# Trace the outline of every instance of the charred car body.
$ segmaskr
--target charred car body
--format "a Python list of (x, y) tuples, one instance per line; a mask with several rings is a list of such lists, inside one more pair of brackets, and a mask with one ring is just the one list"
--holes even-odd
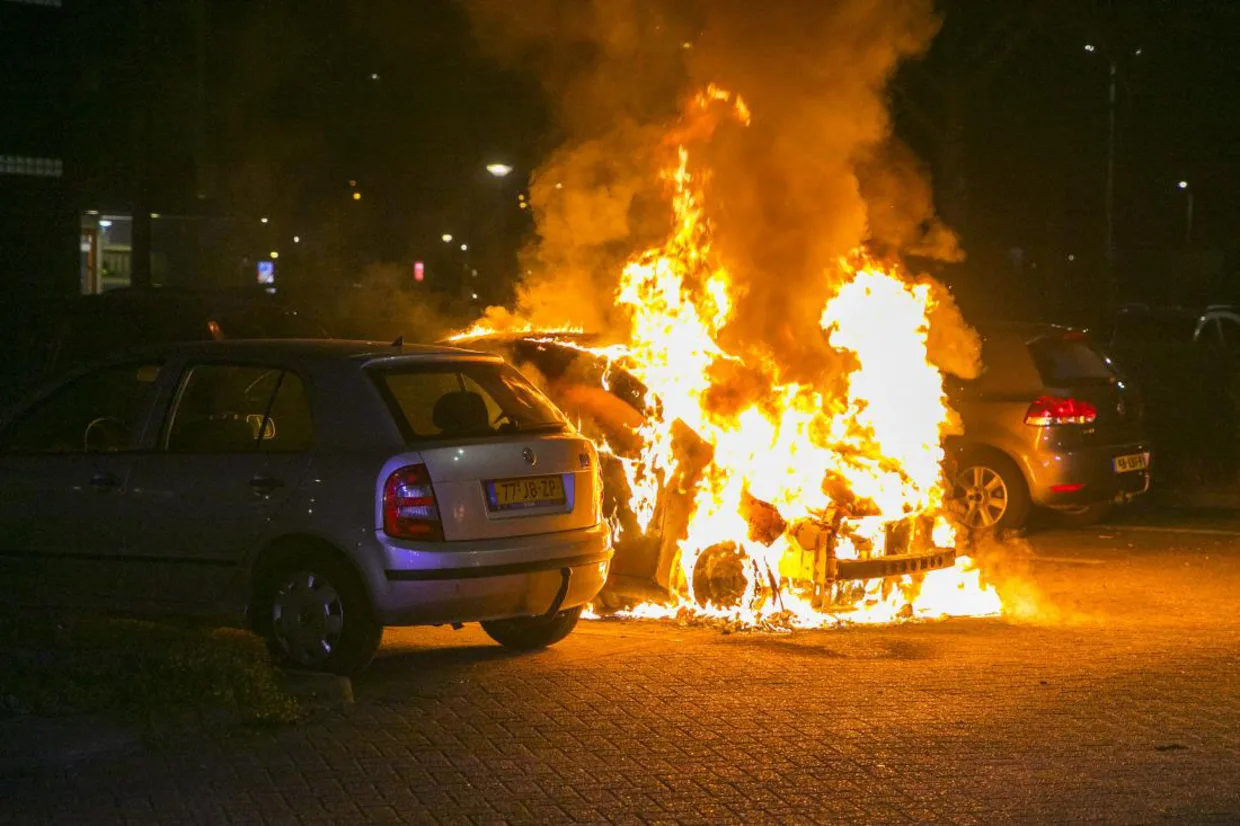
[[(640, 380), (594, 350), (592, 336), (576, 333), (496, 333), (452, 340), (453, 345), (497, 353), (536, 383), (576, 424), (582, 433), (610, 450), (601, 452), (604, 512), (613, 528), (615, 555), (601, 602), (610, 609), (638, 602), (665, 603), (689, 592), (700, 605), (731, 607), (740, 604), (750, 581), (762, 582), (773, 599), (793, 591), (817, 610), (846, 610), (861, 597), (872, 580), (901, 577), (954, 566), (956, 550), (935, 545), (933, 519), (917, 514), (883, 525), (881, 542), (863, 538), (859, 527), (878, 518), (862, 505), (846, 501), (789, 524), (771, 504), (746, 496), (741, 510), (748, 527), (748, 540), (770, 547), (782, 539), (788, 540), (775, 569), (759, 570), (736, 542), (722, 542), (700, 550), (688, 575), (680, 566), (680, 549), (693, 507), (691, 492), (711, 459), (712, 447), (678, 420), (672, 426), (677, 463), (671, 477), (663, 480), (652, 521), (644, 532), (629, 505), (631, 493), (624, 467), (640, 451), (639, 427), (644, 423), (648, 392)], [(853, 559), (839, 553), (844, 540), (857, 555)]]

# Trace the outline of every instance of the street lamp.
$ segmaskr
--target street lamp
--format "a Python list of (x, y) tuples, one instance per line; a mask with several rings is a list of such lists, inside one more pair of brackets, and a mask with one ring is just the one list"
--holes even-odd
[(1182, 180), (1178, 182), (1178, 189), (1186, 193), (1186, 212), (1185, 235), (1185, 247), (1191, 247), (1193, 217), (1194, 207), (1194, 194), (1187, 180)]
[(488, 164), (485, 167), (488, 173), (497, 178), (503, 178), (507, 176), (513, 171), (513, 167), (507, 164), (497, 162)]
[(441, 236), (441, 240), (445, 243), (451, 243), (454, 237), (451, 233), (445, 233)]

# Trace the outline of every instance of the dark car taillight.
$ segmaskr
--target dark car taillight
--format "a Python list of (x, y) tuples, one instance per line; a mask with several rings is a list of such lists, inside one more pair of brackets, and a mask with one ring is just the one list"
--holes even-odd
[(1090, 402), (1072, 398), (1065, 398), (1050, 396), (1041, 396), (1029, 406), (1024, 419), (1026, 424), (1037, 426), (1068, 425), (1081, 425), (1094, 423), (1097, 418), (1097, 408)]
[(424, 463), (400, 468), (393, 472), (385, 482), (383, 500), (383, 524), (385, 533), (392, 538), (428, 540), (443, 540), (443, 531), (428, 470)]

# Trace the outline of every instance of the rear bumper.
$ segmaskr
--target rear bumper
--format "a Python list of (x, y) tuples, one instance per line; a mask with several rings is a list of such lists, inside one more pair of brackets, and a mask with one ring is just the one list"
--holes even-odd
[(385, 541), (387, 564), (375, 603), (377, 617), (386, 625), (444, 624), (537, 615), (551, 611), (579, 606), (595, 598), (606, 580), (612, 553), (606, 525), (588, 529), (473, 543), (437, 543), (443, 550)]
[(861, 560), (836, 560), (836, 580), (862, 580), (914, 574), (953, 567), (956, 559), (956, 551), (952, 548), (935, 548), (928, 551), (894, 555), (879, 556)]
[[(1048, 507), (1067, 507), (1089, 505), (1129, 499), (1147, 492), (1150, 482), (1150, 444), (1143, 442), (1129, 444), (1075, 449), (1070, 451), (1038, 453), (1031, 456), (1028, 471), (1031, 497), (1036, 504)], [(1147, 468), (1117, 473), (1114, 462), (1117, 457), (1144, 454), (1147, 458)]]

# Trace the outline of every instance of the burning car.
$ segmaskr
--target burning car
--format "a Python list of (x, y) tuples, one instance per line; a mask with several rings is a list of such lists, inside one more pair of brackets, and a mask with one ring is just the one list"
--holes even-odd
[[(776, 272), (754, 279), (754, 261), (744, 251), (728, 254), (708, 207), (712, 168), (691, 162), (692, 150), (716, 130), (749, 128), (751, 111), (741, 97), (712, 84), (688, 101), (682, 121), (663, 145), (668, 162), (659, 176), (666, 186), (671, 221), (664, 239), (629, 258), (608, 294), (616, 344), (554, 334), (516, 320), (522, 331), (508, 339), (490, 337), (486, 321), (452, 339), (455, 345), (503, 348), (580, 426), (609, 460), (603, 495), (618, 552), (608, 591), (627, 602), (636, 616), (710, 616), (747, 625), (820, 626), (839, 621), (843, 608), (850, 620), (870, 620), (998, 613), (999, 599), (967, 558), (957, 556), (944, 476), (945, 440), (960, 424), (948, 403), (944, 376), (978, 348), (945, 289), (928, 279), (911, 277), (891, 256), (880, 260), (862, 248), (815, 263), (801, 290), (785, 291)], [(569, 321), (575, 310), (557, 295), (560, 312)]]
[[(700, 608), (732, 609), (746, 599), (748, 564), (736, 541), (721, 541), (702, 550), (688, 573), (679, 564), (679, 545), (688, 528), (691, 499), (683, 492), (698, 483), (711, 453), (711, 445), (682, 423), (675, 427), (674, 441), (680, 467), (675, 477), (659, 489), (648, 528), (643, 531), (629, 502), (633, 496), (624, 468), (639, 459), (641, 429), (647, 420), (648, 388), (630, 372), (612, 361), (608, 348), (598, 348), (596, 336), (570, 331), (504, 333), (490, 332), (453, 337), (453, 345), (499, 354), (534, 382), (599, 446), (603, 478), (603, 510), (614, 530), (616, 552), (608, 581), (599, 601), (611, 610), (641, 604), (668, 604), (690, 589)], [(879, 544), (861, 537), (857, 528), (878, 516), (857, 503), (835, 505), (790, 524), (774, 506), (749, 495), (743, 503), (747, 540), (769, 547), (782, 538), (790, 540), (778, 566), (777, 580), (763, 583), (773, 596), (789, 590), (808, 595), (809, 606), (816, 610), (847, 611), (864, 598), (868, 587), (890, 588), (900, 577), (953, 567), (956, 549), (935, 543), (934, 522), (922, 514), (884, 524)], [(842, 545), (857, 554), (841, 559)]]

